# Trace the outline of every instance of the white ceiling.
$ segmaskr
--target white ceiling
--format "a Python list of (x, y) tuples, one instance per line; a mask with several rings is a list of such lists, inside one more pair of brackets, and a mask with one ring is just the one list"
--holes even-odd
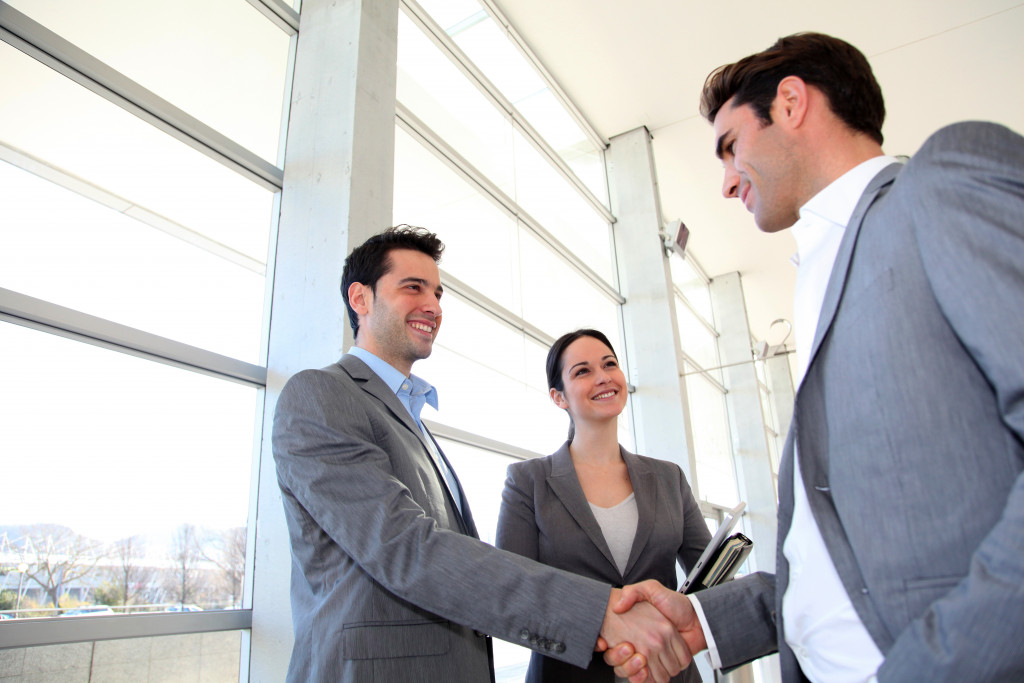
[(691, 232), (688, 248), (711, 277), (736, 270), (741, 274), (753, 333), (763, 340), (776, 317), (792, 320), (792, 295), (796, 270), (788, 261), (796, 247), (790, 234), (761, 235), (740, 203), (726, 201), (720, 196), (721, 166), (712, 153), (711, 127), (696, 113), (700, 90), (709, 71), (767, 47), (781, 36), (800, 31), (821, 31), (850, 41), (868, 56), (886, 97), (885, 151), (890, 154), (913, 154), (930, 133), (945, 124), (964, 119), (991, 119), (1024, 133), (1024, 2), (1009, 0), (862, 0), (855, 2), (808, 0), (744, 0), (727, 4), (684, 0), (493, 0), (604, 139), (645, 125), (652, 133), (664, 218), (684, 220)]

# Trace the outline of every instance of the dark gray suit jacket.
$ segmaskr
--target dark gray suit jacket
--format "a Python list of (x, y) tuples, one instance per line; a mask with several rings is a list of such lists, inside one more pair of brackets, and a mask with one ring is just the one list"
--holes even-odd
[(878, 672), (879, 683), (894, 681), (963, 682), (1024, 681), (1024, 343), (1024, 138), (994, 124), (968, 123), (947, 127), (931, 137), (905, 168), (888, 167), (869, 186), (845, 233), (826, 293), (808, 370), (796, 398), (794, 418), (779, 474), (780, 504), (777, 576), (758, 575), (699, 594), (725, 666), (734, 666), (779, 647), (785, 682), (804, 679), (782, 636), (781, 602), (789, 571), (781, 549), (791, 521), (794, 441), (812, 511), (852, 603), (886, 660)]
[[(635, 455), (619, 447), (627, 466), (638, 509), (637, 531), (624, 575), (619, 571), (577, 478), (567, 442), (553, 455), (512, 464), (508, 469), (497, 530), (496, 545), (543, 563), (619, 586), (653, 578), (672, 589), (676, 588), (676, 560), (688, 569), (695, 563), (712, 537), (682, 472), (674, 463)], [(596, 654), (587, 670), (534, 653), (527, 681), (557, 683), (613, 681), (613, 671), (603, 662), (602, 654)], [(694, 665), (672, 680), (698, 683), (702, 679)]]
[(355, 356), (344, 356), (339, 363), (323, 369), (302, 371), (288, 381), (278, 401), (273, 430), (273, 448), (291, 541), (293, 562), (291, 592), (295, 642), (288, 674), (289, 682), (447, 681), (477, 683), (494, 679), (487, 640), (477, 632), (491, 634), (582, 665), (589, 663), (609, 598), (609, 585), (540, 565), (477, 541), (464, 494), (465, 518), (455, 507), (428, 452), (424, 436), (399, 399), (371, 369)]

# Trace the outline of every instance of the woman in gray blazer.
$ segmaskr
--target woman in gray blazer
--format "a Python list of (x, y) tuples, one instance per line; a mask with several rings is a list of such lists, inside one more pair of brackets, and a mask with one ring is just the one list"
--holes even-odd
[[(497, 531), (496, 546), (559, 568), (621, 586), (653, 578), (670, 588), (676, 588), (676, 560), (689, 569), (712, 538), (682, 471), (676, 464), (629, 453), (617, 443), (617, 420), (627, 400), (627, 383), (608, 338), (597, 330), (583, 329), (561, 336), (549, 351), (546, 365), (550, 396), (555, 404), (568, 412), (571, 421), (568, 441), (550, 456), (515, 463), (508, 468)], [(527, 676), (529, 683), (614, 682), (613, 671), (597, 653), (586, 670), (533, 653)], [(693, 664), (672, 681), (698, 682), (702, 679)]]

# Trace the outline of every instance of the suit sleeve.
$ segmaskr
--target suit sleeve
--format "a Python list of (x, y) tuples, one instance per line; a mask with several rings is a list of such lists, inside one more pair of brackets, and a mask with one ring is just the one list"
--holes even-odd
[(758, 572), (701, 591), (695, 594), (700, 604), (717, 647), (719, 656), (724, 670), (730, 670), (776, 651), (778, 647), (775, 602), (775, 575)]
[(514, 464), (507, 469), (507, 476), (502, 494), (502, 499), (496, 533), (496, 546), (533, 560), (539, 560), (539, 531), (535, 514), (535, 504), (531, 483), (522, 468)]
[(899, 634), (878, 674), (879, 682), (913, 680), (974, 682), (1024, 680), (1024, 650), (1019, 643), (1024, 630), (1024, 433), (1024, 161), (1024, 139), (997, 125), (972, 123), (950, 127), (933, 136), (912, 161), (923, 161), (932, 172), (912, 176), (915, 224), (921, 258), (935, 297), (952, 328), (992, 387), (1006, 433), (1007, 453), (991, 453), (997, 464), (1005, 461), (1007, 476), (1014, 480), (1001, 516), (973, 554), (967, 576)]
[(682, 546), (678, 549), (677, 556), (680, 563), (689, 573), (710, 541), (712, 536), (698, 504), (694, 498), (692, 490), (680, 468), (675, 467), (679, 481), (680, 496), (682, 501), (684, 526)]
[[(610, 594), (610, 586), (526, 560), (464, 535), (439, 528), (410, 495), (409, 491), (393, 473), (389, 456), (376, 445), (374, 430), (384, 428), (367, 416), (363, 403), (336, 378), (322, 371), (305, 371), (290, 379), (278, 401), (273, 432), (273, 448), (281, 487), (300, 504), (319, 528), (301, 529), (304, 535), (328, 534), (330, 540), (315, 539), (317, 543), (334, 542), (367, 574), (393, 594), (431, 612), (474, 629), (520, 644), (524, 633), (540, 634), (546, 642), (562, 646), (543, 653), (583, 667), (589, 664)], [(315, 544), (305, 561), (316, 563)]]

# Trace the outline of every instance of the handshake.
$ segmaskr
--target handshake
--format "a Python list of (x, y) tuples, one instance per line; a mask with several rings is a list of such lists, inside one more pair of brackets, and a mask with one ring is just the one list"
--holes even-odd
[(705, 636), (689, 598), (682, 594), (666, 588), (653, 579), (613, 590), (601, 629), (596, 649), (604, 652), (604, 661), (615, 668), (616, 675), (628, 679), (632, 683), (648, 681), (664, 683), (691, 663), (693, 654), (706, 648)]

